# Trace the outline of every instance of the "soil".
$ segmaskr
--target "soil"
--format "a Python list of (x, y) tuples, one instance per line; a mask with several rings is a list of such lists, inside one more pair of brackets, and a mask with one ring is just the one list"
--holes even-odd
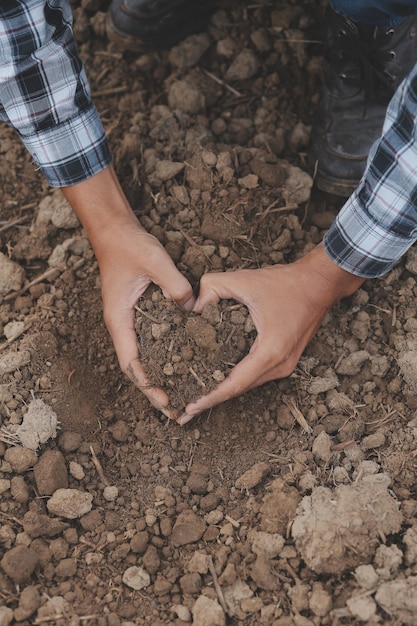
[[(216, 407), (182, 428), (156, 411), (121, 372), (102, 318), (98, 269), (89, 242), (59, 192), (51, 192), (13, 131), (4, 125), (0, 129), (0, 195), (2, 207), (0, 273), (0, 414), (0, 624), (79, 626), (179, 625), (192, 622), (198, 626), (246, 625), (299, 626), (417, 623), (417, 500), (416, 495), (417, 407), (417, 256), (413, 249), (384, 279), (369, 281), (351, 298), (340, 303), (327, 316), (292, 375)], [(196, 288), (203, 273), (295, 261), (320, 241), (343, 201), (319, 194), (307, 169), (308, 140), (321, 85), (324, 4), (312, 2), (222, 2), (207, 31), (169, 50), (139, 54), (123, 51), (107, 40), (104, 25), (106, 5), (95, 0), (74, 1), (76, 38), (113, 151), (115, 167), (139, 220), (164, 244), (174, 261)], [(224, 307), (234, 328), (222, 339), (208, 331), (216, 346), (254, 337), (246, 312), (227, 301), (207, 315), (218, 316)], [(184, 344), (172, 339), (155, 367), (169, 378), (177, 363), (189, 364), (189, 336)], [(157, 322), (137, 311), (137, 324), (160, 325), (170, 306), (149, 292), (137, 305)], [(199, 357), (212, 377), (228, 374), (208, 357)], [(238, 341), (239, 355), (221, 357), (231, 364), (250, 346)], [(220, 329), (201, 315), (206, 328)]]

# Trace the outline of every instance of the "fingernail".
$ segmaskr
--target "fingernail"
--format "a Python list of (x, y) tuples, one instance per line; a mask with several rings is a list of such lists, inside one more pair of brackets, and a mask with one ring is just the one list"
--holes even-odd
[(179, 424), (182, 426), (183, 426), (192, 420), (194, 416), (187, 415), (183, 415), (179, 420)]
[(191, 312), (193, 309), (195, 301), (195, 297), (193, 295), (183, 306), (184, 310), (187, 312)]

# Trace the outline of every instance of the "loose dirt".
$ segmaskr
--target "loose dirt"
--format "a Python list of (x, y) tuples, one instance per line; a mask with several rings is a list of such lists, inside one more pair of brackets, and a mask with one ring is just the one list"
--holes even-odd
[[(369, 283), (330, 311), (293, 374), (212, 409), (182, 428), (157, 412), (121, 372), (102, 318), (98, 269), (88, 240), (59, 192), (51, 193), (11, 128), (0, 127), (0, 198), (2, 206), (0, 276), (0, 624), (75, 626), (179, 625), (191, 622), (199, 626), (298, 626), (379, 624), (416, 624), (417, 604), (416, 394), (417, 384), (417, 255), (413, 249), (385, 278)], [(92, 0), (73, 1), (76, 38), (113, 151), (115, 167), (134, 210), (145, 227), (157, 237), (196, 290), (202, 273), (290, 262), (302, 256), (320, 241), (343, 202), (318, 193), (306, 166), (309, 138), (321, 82), (324, 3), (222, 1), (206, 33), (190, 38), (172, 50), (139, 54), (124, 52), (107, 40), (104, 26), (106, 5)], [(185, 317), (154, 288), (137, 303), (136, 322), (142, 355), (171, 392), (178, 387), (178, 372), (197, 387), (171, 400), (180, 405), (223, 375), (248, 350), (255, 333), (244, 308), (225, 301), (202, 315)], [(42, 425), (34, 437), (26, 438), (29, 419)], [(224, 348), (239, 350), (214, 360)], [(187, 333), (184, 340), (172, 333), (180, 328)], [(161, 358), (154, 348), (161, 341)]]

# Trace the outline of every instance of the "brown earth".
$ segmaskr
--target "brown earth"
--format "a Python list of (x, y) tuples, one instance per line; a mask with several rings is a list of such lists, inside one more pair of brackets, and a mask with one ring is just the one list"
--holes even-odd
[[(416, 254), (413, 250), (383, 279), (369, 283), (330, 312), (290, 378), (269, 384), (205, 413), (183, 428), (161, 416), (121, 373), (102, 319), (97, 263), (80, 227), (59, 194), (50, 191), (11, 129), (0, 127), (0, 197), (2, 206), (0, 276), (4, 285), (0, 303), (0, 413), (0, 625), (119, 626), (171, 624), (297, 626), (352, 624), (417, 624), (416, 391), (417, 387)], [(311, 125), (320, 90), (323, 6), (313, 2), (224, 2), (212, 20), (208, 33), (190, 38), (172, 50), (139, 55), (121, 51), (105, 38), (103, 2), (74, 1), (76, 37), (115, 158), (115, 167), (132, 204), (145, 227), (157, 237), (196, 289), (202, 273), (293, 261), (319, 242), (341, 205), (340, 199), (321, 196), (313, 187), (306, 164)], [(148, 294), (138, 303), (137, 328), (145, 321), (152, 339), (169, 307), (159, 296)], [(251, 326), (237, 303), (225, 302), (207, 316), (218, 316), (224, 306), (235, 326), (221, 339), (206, 331), (217, 346), (251, 334)], [(156, 367), (170, 379), (177, 363), (189, 364), (189, 336), (183, 346), (177, 338)], [(232, 364), (248, 346), (240, 345), (240, 354), (221, 359)], [(205, 364), (210, 374), (223, 368)]]

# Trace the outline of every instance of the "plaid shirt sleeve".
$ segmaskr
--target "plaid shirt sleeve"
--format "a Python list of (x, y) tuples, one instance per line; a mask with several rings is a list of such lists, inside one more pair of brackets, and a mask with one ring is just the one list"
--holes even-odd
[(15, 128), (40, 169), (51, 186), (64, 187), (78, 183), (99, 172), (110, 164), (111, 157), (106, 137), (96, 109), (92, 102), (89, 86), (82, 63), (76, 51), (72, 30), (72, 15), (68, 0), (5, 0), (0, 3), (0, 118)]
[(388, 108), (381, 137), (374, 145), (369, 157), (367, 167), (359, 187), (343, 207), (324, 239), (324, 246), (327, 253), (336, 264), (351, 273), (362, 277), (371, 278), (382, 276), (392, 268), (396, 261), (400, 259), (417, 239), (417, 64), (405, 81), (399, 87)]

